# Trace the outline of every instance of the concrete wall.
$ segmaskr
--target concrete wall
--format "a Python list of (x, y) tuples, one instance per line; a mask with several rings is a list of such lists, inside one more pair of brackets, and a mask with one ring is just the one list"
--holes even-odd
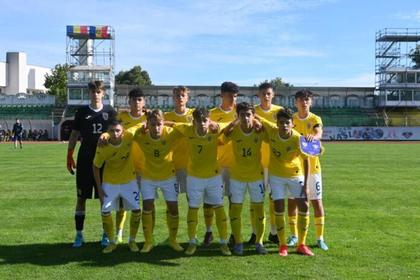
[(27, 86), (28, 82), (27, 69), (27, 59), (25, 53), (13, 52), (9, 52), (6, 54), (6, 58), (7, 68), (6, 66), (7, 75), (6, 94), (26, 93)]
[(45, 79), (45, 75), (47, 74), (51, 74), (51, 69), (43, 67), (38, 66), (28, 65), (28, 74), (27, 72), (28, 78), (28, 83), (27, 87), (29, 91), (36, 92), (46, 92), (47, 90), (44, 85)]
[(1, 93), (4, 93), (6, 85), (6, 81), (7, 77), (6, 75), (7, 71), (6, 70), (7, 64), (4, 62), (0, 62), (0, 83)]
[(0, 62), (0, 92), (9, 95), (14, 95), (18, 93), (44, 93), (48, 90), (44, 87), (45, 77), (46, 73), (51, 73), (51, 69), (46, 67), (36, 66), (27, 64), (27, 57), (25, 53), (19, 52), (8, 52), (6, 55), (6, 62)]

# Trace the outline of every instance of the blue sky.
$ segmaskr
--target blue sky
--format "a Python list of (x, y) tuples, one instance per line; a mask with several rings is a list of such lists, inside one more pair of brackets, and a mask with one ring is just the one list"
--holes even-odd
[(112, 25), (116, 31), (116, 71), (129, 69), (136, 64), (148, 71), (154, 84), (161, 85), (217, 85), (226, 80), (231, 80), (244, 86), (258, 83), (264, 80), (278, 77), (297, 86), (374, 86), (374, 66), (375, 32), (384, 28), (420, 28), (420, 4), (418, 0), (391, 1), (329, 0), (304, 0), (288, 1), (284, 0), (186, 1), (177, 0), (171, 1), (56, 1), (0, 0), (2, 14), (0, 18), (0, 61), (5, 61), (5, 53), (10, 50), (27, 52), (29, 64), (52, 67), (58, 63), (65, 63), (66, 25)]

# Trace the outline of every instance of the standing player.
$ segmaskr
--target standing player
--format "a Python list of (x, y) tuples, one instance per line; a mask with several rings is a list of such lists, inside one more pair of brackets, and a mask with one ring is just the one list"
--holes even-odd
[(227, 255), (232, 255), (227, 245), (227, 225), (226, 216), (223, 204), (224, 193), (223, 184), (217, 160), (217, 148), (219, 135), (221, 130), (216, 124), (216, 132), (213, 128), (215, 124), (209, 120), (209, 112), (203, 108), (194, 109), (193, 116), (193, 125), (185, 124), (179, 124), (173, 127), (185, 136), (189, 153), (187, 185), (187, 192), (189, 208), (187, 218), (189, 245), (185, 253), (188, 255), (193, 255), (198, 245), (196, 234), (198, 219), (198, 209), (203, 202), (212, 206), (216, 215), (216, 223), (219, 233), (221, 246), (220, 247), (222, 254)]
[[(221, 97), (222, 101), (220, 106), (210, 110), (210, 119), (215, 122), (225, 123), (229, 123), (235, 120), (236, 116), (235, 108), (237, 95), (239, 91), (239, 87), (235, 83), (226, 81), (221, 84)], [(218, 146), (218, 159), (221, 170), (222, 179), (226, 190), (230, 189), (229, 188), (230, 181), (228, 169), (233, 159), (233, 155), (231, 149), (231, 144)], [(213, 238), (212, 231), (212, 227), (214, 212), (213, 207), (204, 203), (204, 208), (203, 206), (206, 231), (203, 242), (206, 246), (210, 245)]]
[(152, 238), (153, 232), (153, 218), (152, 213), (154, 209), (154, 201), (156, 197), (157, 189), (160, 188), (166, 201), (167, 207), (167, 224), (169, 232), (169, 246), (176, 251), (183, 251), (183, 249), (176, 241), (179, 223), (178, 204), (178, 196), (179, 188), (175, 176), (175, 172), (172, 160), (172, 148), (174, 141), (182, 135), (170, 128), (163, 126), (163, 113), (159, 110), (154, 110), (146, 114), (147, 118), (146, 129), (142, 128), (145, 133), (137, 133), (134, 139), (139, 145), (144, 154), (144, 165), (141, 171), (141, 191), (143, 202), (143, 213), (142, 218), (145, 241), (144, 245), (141, 251), (143, 253), (147, 253), (151, 251), (153, 247), (153, 242)]
[(230, 177), (230, 186), (229, 190), (230, 206), (230, 210), (229, 214), (235, 243), (233, 247), (233, 253), (237, 255), (243, 255), (243, 248), (241, 232), (241, 215), (245, 192), (249, 192), (253, 214), (253, 219), (252, 224), (255, 225), (256, 233), (256, 240), (255, 242), (257, 254), (266, 254), (267, 252), (263, 245), (263, 239), (265, 226), (264, 197), (265, 192), (263, 178), (264, 173), (261, 163), (261, 146), (263, 139), (263, 134), (258, 131), (254, 128), (254, 122), (255, 110), (253, 106), (245, 102), (237, 104), (236, 109), (239, 120), (239, 124), (234, 127), (232, 131), (226, 132), (224, 142), (232, 144), (233, 155), (233, 163), (229, 169)]
[[(130, 131), (124, 131), (120, 121), (114, 120), (108, 126), (109, 141), (107, 146), (98, 146), (96, 152), (93, 163), (93, 171), (100, 198), (103, 203), (102, 208), (102, 220), (105, 231), (111, 242), (103, 249), (103, 253), (111, 253), (116, 247), (115, 235), (111, 212), (113, 210), (123, 211), (126, 210), (132, 210), (130, 222), (130, 235), (128, 244), (129, 248), (132, 252), (140, 251), (135, 241), (138, 230), (141, 217), (139, 202), (139, 187), (136, 181), (136, 173), (133, 165), (132, 154), (132, 141), (135, 131), (135, 127)], [(101, 169), (104, 165), (103, 176), (103, 181), (101, 177)]]
[(299, 133), (293, 130), (293, 112), (289, 109), (285, 109), (277, 112), (277, 127), (262, 119), (267, 138), (270, 144), (269, 179), (271, 190), (271, 195), (274, 202), (275, 219), (279, 241), (279, 256), (287, 256), (288, 252), (285, 231), (285, 210), (284, 199), (289, 192), (295, 199), (299, 210), (298, 223), (298, 242), (297, 253), (310, 256), (314, 256), (312, 252), (305, 244), (309, 222), (309, 207), (307, 199), (307, 180), (309, 172), (309, 159), (300, 151)]
[[(192, 123), (192, 115), (193, 109), (187, 108), (187, 104), (190, 90), (184, 86), (178, 86), (173, 89), (173, 94), (174, 110), (170, 112), (165, 112), (164, 117), (165, 121), (170, 121), (174, 123)], [(179, 184), (181, 193), (186, 193), (186, 182), (187, 174), (186, 170), (188, 161), (188, 147), (185, 138), (180, 138), (175, 142), (173, 152), (173, 159), (175, 167), (177, 180)]]
[[(323, 131), (322, 128), (322, 121), (320, 117), (310, 112), (310, 108), (312, 104), (313, 93), (308, 90), (297, 91), (295, 95), (295, 104), (298, 110), (298, 112), (293, 115), (293, 120), (295, 125), (295, 129), (309, 141), (314, 140), (321, 140)], [(308, 184), (309, 192), (308, 198), (311, 202), (314, 209), (316, 235), (317, 241), (317, 246), (327, 252), (328, 247), (323, 238), (325, 214), (322, 199), (322, 186), (321, 167), (319, 157), (310, 157), (310, 168)], [(292, 217), (296, 217), (296, 203), (294, 199), (289, 199), (288, 204), (289, 219)], [(295, 229), (291, 229), (292, 234), (289, 238), (288, 243), (291, 247), (296, 244), (297, 238), (293, 233)]]
[[(255, 106), (255, 112), (257, 115), (274, 124), (276, 124), (276, 114), (284, 107), (277, 105), (271, 103), (274, 97), (274, 92), (272, 84), (267, 82), (263, 82), (265, 83), (260, 84), (258, 90), (258, 96), (260, 100), (260, 104)], [(262, 161), (262, 165), (264, 169), (264, 182), (266, 189), (268, 186), (268, 169), (270, 152), (269, 143), (263, 142), (261, 147)], [(275, 222), (274, 209), (274, 205), (270, 195), (269, 201), (270, 227), (270, 231), (268, 239), (273, 243), (278, 244), (277, 232)], [(250, 244), (254, 244), (256, 239), (254, 222), (252, 207), (250, 211), (251, 222), (253, 230), (254, 231), (250, 238), (248, 242)]]
[(13, 126), (12, 132), (14, 141), (14, 146), (15, 150), (17, 147), (17, 143), (19, 140), (20, 149), (22, 149), (22, 138), (23, 126), (19, 119), (17, 118), (16, 117), (16, 122)]
[[(129, 98), (128, 102), (130, 111), (124, 111), (119, 113), (117, 117), (121, 122), (124, 129), (126, 130), (135, 127), (140, 127), (142, 123), (146, 121), (146, 116), (144, 112), (145, 104), (145, 97), (143, 91), (137, 87), (129, 91)], [(143, 155), (141, 150), (136, 142), (134, 142), (131, 147), (131, 152), (135, 170), (138, 176), (138, 184), (140, 188), (140, 180), (139, 176), (141, 167), (141, 162)], [(121, 243), (123, 240), (122, 236), (126, 217), (126, 212), (122, 209), (116, 212), (116, 221), (117, 239), (117, 243)]]
[[(82, 231), (84, 226), (86, 203), (86, 199), (91, 199), (93, 194), (93, 189), (95, 194), (95, 198), (98, 198), (98, 192), (92, 169), (92, 164), (95, 154), (97, 143), (100, 136), (107, 128), (109, 120), (115, 119), (116, 113), (113, 108), (104, 106), (102, 102), (105, 88), (102, 81), (93, 81), (88, 84), (90, 99), (90, 105), (79, 108), (76, 113), (73, 128), (69, 140), (67, 156), (67, 168), (70, 173), (74, 175), (74, 168), (76, 168), (76, 176), (77, 198), (75, 216), (76, 235), (73, 245), (76, 248), (81, 247), (84, 240)], [(79, 136), (81, 137), (81, 144), (78, 152), (77, 161), (77, 166), (74, 161), (73, 155)], [(101, 246), (108, 246), (108, 239), (105, 232), (102, 237)]]

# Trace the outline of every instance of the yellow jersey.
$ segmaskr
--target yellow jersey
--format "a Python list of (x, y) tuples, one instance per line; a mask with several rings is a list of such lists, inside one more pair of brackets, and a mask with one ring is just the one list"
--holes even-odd
[[(174, 143), (173, 150), (173, 158), (175, 169), (186, 169), (187, 167), (189, 155), (188, 157), (188, 146), (184, 138), (180, 138)], [(174, 111), (164, 113), (164, 120), (171, 121), (177, 123), (192, 123), (193, 118), (192, 115), (194, 109), (187, 108), (186, 112), (183, 114), (178, 114)]]
[(263, 121), (264, 128), (270, 148), (270, 157), (268, 169), (269, 173), (272, 175), (285, 178), (290, 178), (304, 175), (303, 160), (307, 158), (300, 149), (300, 134), (296, 131), (292, 129), (292, 134), (287, 140), (280, 137), (277, 126), (274, 125), (266, 121)]
[[(117, 119), (120, 120), (125, 130), (134, 127), (138, 128), (141, 127), (142, 123), (147, 121), (146, 120), (146, 116), (144, 113), (142, 116), (138, 117), (133, 117), (130, 113), (130, 112), (123, 111), (118, 114)], [(131, 151), (134, 167), (137, 173), (140, 173), (141, 167), (142, 169), (143, 163), (144, 155), (140, 148), (136, 142), (135, 141), (132, 145), (132, 149)]]
[(119, 145), (115, 145), (109, 144), (105, 146), (99, 147), (96, 148), (96, 152), (93, 163), (96, 167), (101, 168), (105, 164), (103, 172), (103, 182), (113, 184), (124, 184), (130, 182), (136, 178), (136, 173), (133, 165), (132, 156), (130, 152), (131, 150), (133, 135), (132, 133), (126, 131), (123, 135), (122, 141)]
[[(218, 123), (229, 123), (235, 120), (237, 115), (235, 109), (233, 109), (230, 111), (225, 111), (219, 107), (217, 107), (210, 110), (210, 120), (211, 120)], [(233, 156), (231, 144), (229, 143), (224, 145), (220, 145), (218, 148), (218, 160), (221, 167), (228, 167), (232, 164), (233, 160)]]
[(253, 130), (249, 133), (245, 133), (240, 127), (240, 125), (236, 125), (229, 136), (224, 136), (224, 142), (226, 143), (230, 142), (232, 146), (233, 154), (234, 155), (232, 164), (229, 169), (230, 173), (230, 177), (238, 181), (245, 182), (253, 182), (262, 179), (264, 172), (261, 163), (261, 146), (264, 136), (263, 132), (259, 133)]
[[(295, 126), (294, 129), (302, 135), (305, 136), (308, 134), (312, 134), (314, 133), (314, 129), (316, 126), (320, 126), (322, 128), (323, 125), (320, 117), (310, 112), (308, 116), (307, 117), (303, 119), (299, 118), (298, 113), (293, 114), (293, 121)], [(309, 173), (312, 174), (316, 174), (321, 173), (321, 167), (319, 157), (309, 157), (310, 164), (310, 168)]]
[(217, 160), (217, 152), (218, 142), (219, 136), (221, 129), (219, 129), (219, 133), (209, 133), (203, 136), (199, 136), (194, 126), (186, 124), (178, 124), (173, 127), (177, 130), (183, 135), (188, 147), (189, 153), (189, 158), (187, 170), (188, 175), (200, 178), (210, 178), (215, 176), (220, 173), (219, 168), (219, 164)]
[[(255, 112), (258, 116), (263, 118), (268, 121), (274, 123), (272, 124), (276, 124), (277, 121), (276, 116), (277, 112), (283, 109), (283, 107), (281, 106), (272, 104), (269, 110), (266, 110), (262, 109), (260, 105), (256, 105), (254, 106), (255, 110)], [(261, 162), (264, 168), (268, 168), (269, 163), (270, 151), (269, 144), (265, 142), (263, 142), (261, 148)]]
[(159, 139), (155, 139), (151, 138), (150, 133), (141, 133), (139, 130), (135, 135), (134, 139), (139, 145), (144, 154), (144, 166), (141, 170), (141, 174), (142, 178), (152, 180), (165, 180), (175, 175), (175, 172), (172, 157), (172, 151), (175, 140), (181, 136), (178, 132), (168, 127), (163, 127), (162, 134)]

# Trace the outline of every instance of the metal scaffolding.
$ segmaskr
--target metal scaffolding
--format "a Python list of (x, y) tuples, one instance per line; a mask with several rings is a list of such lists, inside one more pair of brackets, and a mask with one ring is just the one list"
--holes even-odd
[(420, 106), (420, 66), (413, 57), (418, 54), (420, 55), (420, 29), (406, 28), (387, 28), (376, 32), (375, 57), (375, 87), (379, 95), (379, 107), (415, 107)]
[(115, 57), (114, 51), (115, 45), (115, 30), (110, 26), (85, 26), (74, 25), (67, 26), (66, 39), (66, 61), (70, 68), (67, 74), (68, 82), (67, 89), (69, 105), (80, 105), (89, 103), (89, 94), (87, 90), (87, 83), (93, 80), (103, 80), (106, 90), (104, 103), (113, 105), (115, 77), (114, 73)]

